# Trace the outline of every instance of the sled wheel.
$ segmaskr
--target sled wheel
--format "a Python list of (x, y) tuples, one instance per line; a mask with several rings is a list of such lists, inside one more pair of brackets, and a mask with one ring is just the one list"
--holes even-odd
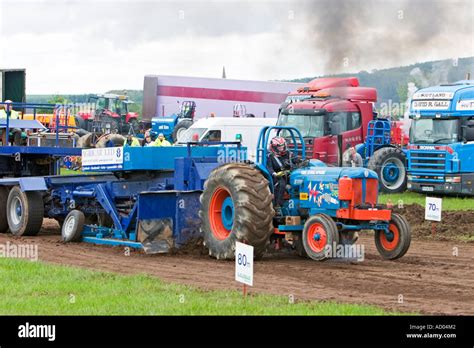
[(77, 210), (71, 210), (64, 220), (61, 231), (62, 239), (65, 242), (77, 242), (81, 240), (81, 235), (83, 228), (85, 220), (85, 215), (81, 211)]

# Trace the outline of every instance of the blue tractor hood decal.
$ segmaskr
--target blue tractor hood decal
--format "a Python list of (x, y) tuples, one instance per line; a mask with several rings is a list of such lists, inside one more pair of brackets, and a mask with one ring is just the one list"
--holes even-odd
[(353, 179), (360, 179), (365, 183), (367, 179), (378, 179), (377, 175), (374, 171), (360, 167), (319, 167), (311, 166), (295, 170), (290, 176), (290, 183), (293, 188), (298, 188), (294, 195), (294, 199), (297, 199), (299, 202), (298, 206), (309, 210), (311, 214), (316, 214), (322, 212), (327, 213), (333, 217), (336, 211), (341, 207), (339, 199), (339, 178), (346, 177)]
[(378, 179), (377, 174), (373, 171), (365, 168), (359, 167), (306, 167), (294, 171), (291, 175), (291, 181), (303, 177), (313, 180), (332, 182), (336, 182), (342, 177), (346, 176), (354, 179), (358, 178), (363, 179)]

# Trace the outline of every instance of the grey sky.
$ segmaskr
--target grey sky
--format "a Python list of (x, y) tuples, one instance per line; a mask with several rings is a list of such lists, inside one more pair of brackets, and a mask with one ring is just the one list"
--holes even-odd
[(217, 1), (72, 1), (60, 0), (26, 1), (0, 0), (0, 46), (0, 62), (0, 68), (23, 67), (27, 69), (27, 93), (70, 93), (103, 92), (110, 89), (142, 88), (144, 74), (190, 75), (194, 76), (219, 77), (224, 64), (229, 78), (254, 79), (284, 79), (332, 73), (376, 69), (436, 59), (474, 56), (474, 1), (468, 0), (429, 1), (425, 0), (379, 0), (357, 1), (353, 0)]

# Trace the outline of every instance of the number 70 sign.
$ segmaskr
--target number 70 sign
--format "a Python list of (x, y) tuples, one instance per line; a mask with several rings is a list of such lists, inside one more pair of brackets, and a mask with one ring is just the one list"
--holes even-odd
[(426, 197), (425, 212), (425, 220), (437, 221), (441, 221), (442, 203), (442, 198)]

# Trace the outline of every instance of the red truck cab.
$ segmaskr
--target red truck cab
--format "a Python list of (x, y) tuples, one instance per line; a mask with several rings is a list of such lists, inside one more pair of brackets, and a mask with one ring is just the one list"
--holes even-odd
[[(321, 160), (329, 165), (341, 165), (342, 154), (348, 147), (363, 143), (367, 134), (367, 124), (374, 119), (374, 104), (378, 98), (375, 88), (360, 87), (358, 79), (353, 77), (348, 78), (327, 78), (314, 80), (294, 93), (290, 94), (286, 102), (282, 104), (277, 125), (283, 126), (292, 126), (298, 128), (304, 137), (307, 157)], [(297, 95), (305, 96), (298, 100)]]

